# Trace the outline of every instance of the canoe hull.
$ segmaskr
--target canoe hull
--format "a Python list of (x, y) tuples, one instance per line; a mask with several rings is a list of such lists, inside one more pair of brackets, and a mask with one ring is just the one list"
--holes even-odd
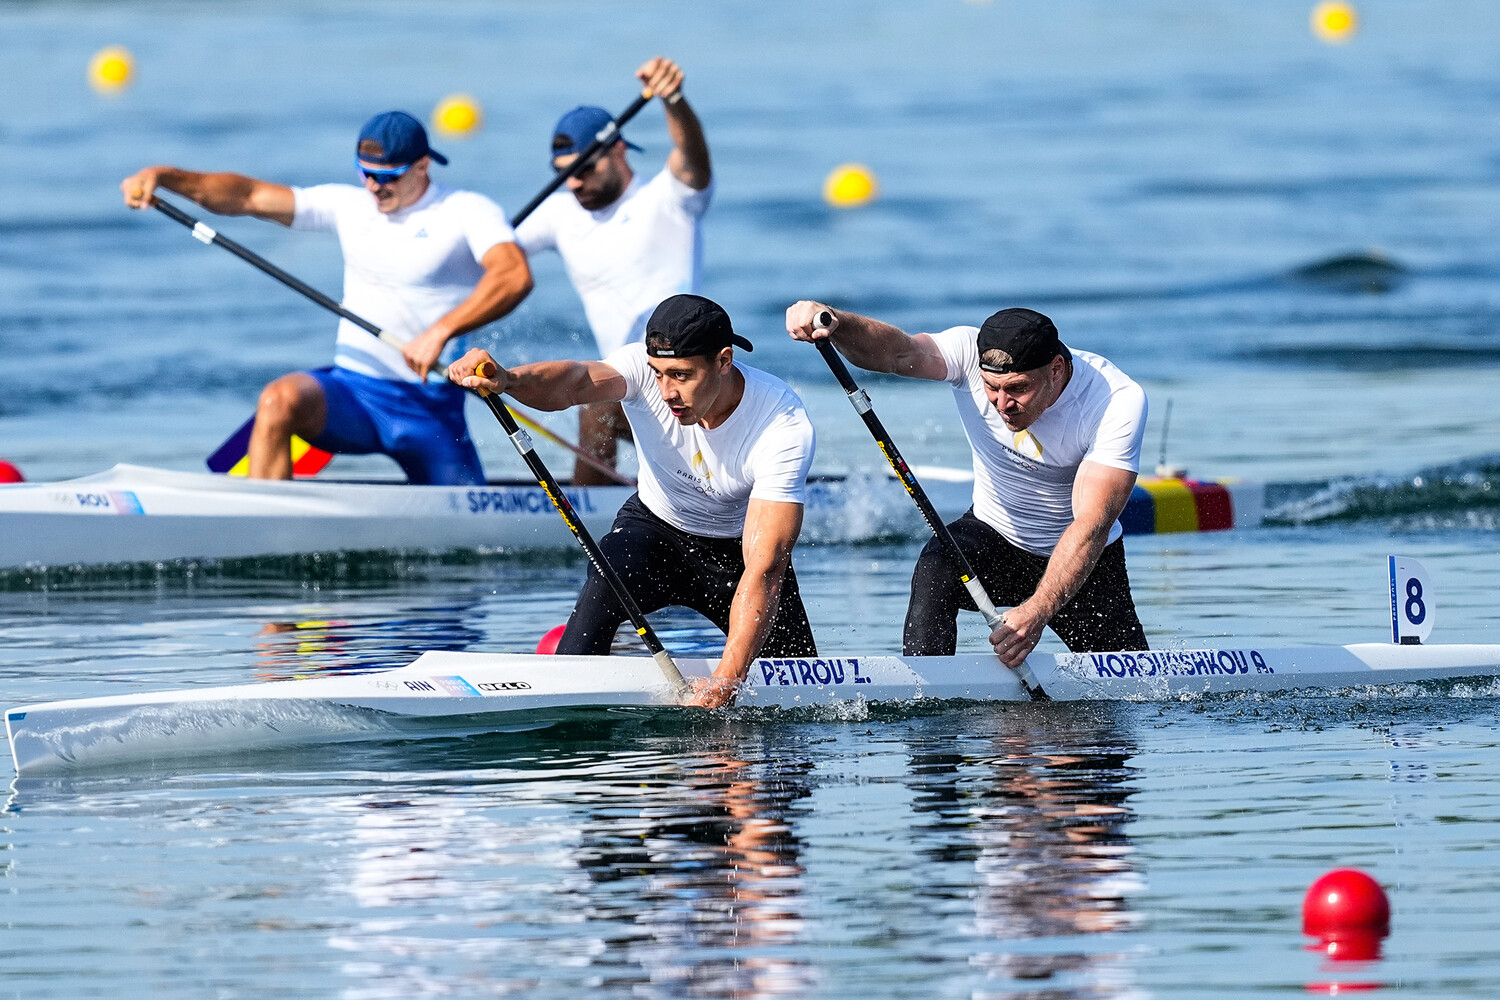
[[(542, 488), (519, 483), (464, 487), (355, 483), (316, 480), (266, 481), (120, 465), (101, 474), (63, 482), (0, 485), (0, 570), (273, 557), (332, 552), (400, 552), (493, 551), (570, 547), (576, 544)], [(927, 529), (897, 480), (878, 473), (810, 479), (802, 537), (805, 542), (836, 543), (922, 535)], [(1213, 484), (1193, 481), (1142, 479), (1120, 521), (1128, 533), (1212, 530), (1259, 524), (1263, 486), (1255, 483)], [(966, 470), (917, 468), (936, 509), (948, 520), (958, 516), (972, 503), (972, 474)], [(566, 489), (570, 501), (593, 533), (603, 533), (633, 489), (624, 485)]]
[[(621, 710), (678, 711), (653, 660), (646, 657), (560, 657), (431, 651), (401, 669), (303, 680), (124, 695), (16, 707), (6, 713), (7, 734), (18, 775), (31, 776), (285, 747), (475, 731), (519, 731)], [(1500, 675), (1500, 645), (1403, 646), (1366, 645), (1178, 650), (1137, 653), (1033, 654), (1028, 663), (1054, 701), (1177, 700), (1218, 693), (1265, 693), (1302, 689), (1330, 690), (1469, 678), (1493, 684)], [(737, 703), (743, 707), (797, 709), (823, 705), (845, 708), (928, 699), (1029, 702), (1017, 678), (988, 655), (948, 657), (850, 656), (756, 660)], [(715, 664), (708, 659), (678, 660), (686, 676), (706, 676)]]

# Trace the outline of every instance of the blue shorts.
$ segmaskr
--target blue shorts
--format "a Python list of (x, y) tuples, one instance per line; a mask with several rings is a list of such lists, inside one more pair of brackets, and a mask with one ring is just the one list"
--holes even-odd
[(369, 376), (334, 366), (306, 372), (322, 386), (328, 413), (323, 431), (308, 443), (334, 454), (388, 454), (402, 467), (411, 483), (423, 485), (481, 485), (486, 482), (479, 456), (467, 432), (464, 411), (465, 392), (445, 379), (424, 384), (401, 382)]

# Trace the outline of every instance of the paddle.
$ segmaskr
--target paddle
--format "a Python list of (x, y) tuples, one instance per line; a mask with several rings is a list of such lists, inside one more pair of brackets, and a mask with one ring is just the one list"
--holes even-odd
[[(237, 242), (232, 240), (168, 202), (153, 195), (152, 206), (189, 229), (194, 237), (206, 245), (218, 245), (290, 288), (399, 350), (404, 344), (363, 318), (343, 308), (341, 304), (303, 282)], [(512, 228), (519, 226), (543, 201), (585, 166), (595, 154), (618, 137), (620, 128), (649, 103), (653, 93), (644, 89), (624, 112), (599, 130), (591, 144), (564, 169), (559, 171), (537, 195), (509, 221)], [(210, 456), (207, 464), (211, 471), (225, 474), (237, 469), (246, 455), (241, 447), (247, 447), (254, 420), (253, 416)], [(530, 426), (568, 448), (595, 468), (625, 485), (635, 485), (631, 481), (559, 437), (528, 420)], [(314, 475), (331, 460), (332, 454), (309, 446), (294, 466), (294, 473)]]
[[(844, 361), (828, 337), (813, 341), (822, 356), (918, 508), (946, 555), (959, 572), (960, 578), (989, 627), (993, 629), (1001, 623), (1001, 616), (965, 557), (873, 409), (869, 397), (853, 379)], [(1051, 700), (1024, 661), (1015, 670), (1027, 694), (1035, 701)], [(834, 317), (824, 310), (815, 317), (815, 329), (827, 329)]]
[[(679, 701), (691, 693), (690, 686), (630, 595), (623, 582), (608, 562), (562, 489), (533, 448), (529, 435), (518, 426), (509, 408), (501, 403), (495, 394), (480, 390), (479, 394), (501, 425), (506, 434), (585, 552), (595, 569), (599, 572), (626, 610), (632, 624), (647, 646)], [(474, 373), (481, 378), (488, 378), (494, 371), (489, 362), (482, 362)]]

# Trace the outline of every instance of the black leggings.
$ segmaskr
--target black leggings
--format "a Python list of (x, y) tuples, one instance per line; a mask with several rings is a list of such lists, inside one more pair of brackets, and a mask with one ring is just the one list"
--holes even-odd
[[(609, 532), (599, 539), (600, 548), (644, 614), (669, 606), (682, 606), (698, 611), (727, 634), (733, 597), (745, 569), (740, 538), (714, 538), (687, 534), (654, 515), (636, 494), (623, 503)], [(607, 655), (619, 625), (628, 619), (628, 613), (600, 574), (592, 566), (558, 647), (557, 654)], [(782, 584), (776, 616), (758, 657), (816, 656), (814, 641), (793, 570), (789, 564)]]
[[(1147, 650), (1148, 646), (1131, 597), (1122, 538), (1106, 546), (1082, 589), (1047, 623), (1071, 651)], [(934, 537), (924, 548), (913, 572), (910, 601), (904, 629), (903, 652), (907, 655), (954, 655), (956, 648), (958, 610), (978, 610), (957, 572)], [(1015, 607), (1033, 595), (1045, 572), (1049, 557), (1032, 554), (1010, 543), (997, 530), (975, 517), (971, 510), (947, 526), (997, 608)]]

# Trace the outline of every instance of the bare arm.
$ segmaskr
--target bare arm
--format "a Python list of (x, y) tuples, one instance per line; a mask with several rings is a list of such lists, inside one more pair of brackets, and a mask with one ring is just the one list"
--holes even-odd
[(233, 173), (201, 173), (168, 166), (155, 166), (145, 168), (121, 182), (121, 188), (126, 206), (137, 209), (150, 208), (156, 188), (163, 188), (183, 196), (216, 214), (228, 216), (251, 215), (287, 226), (291, 225), (295, 209), (294, 195), (289, 187)]
[[(909, 335), (894, 326), (875, 319), (850, 312), (838, 310), (818, 302), (803, 300), (789, 306), (786, 316), (787, 330), (792, 338), (810, 342), (828, 336), (834, 345), (850, 362), (865, 370), (938, 381), (946, 379), (947, 366), (935, 342), (927, 334)], [(816, 324), (821, 313), (826, 313), (832, 318), (826, 330)]]
[(768, 635), (778, 609), (784, 579), (803, 520), (803, 505), (798, 503), (752, 499), (749, 503), (742, 543), (745, 567), (732, 601), (727, 640), (717, 668), (707, 682), (700, 685), (688, 703), (713, 708), (730, 701)]
[(710, 154), (700, 121), (682, 94), (683, 73), (676, 63), (661, 57), (656, 57), (641, 66), (635, 75), (653, 94), (661, 99), (669, 132), (674, 148), (668, 158), (667, 166), (674, 177), (695, 190), (707, 189), (712, 179)]
[(989, 636), (996, 653), (1007, 666), (1017, 667), (1038, 643), (1044, 628), (1051, 618), (1077, 594), (1089, 577), (1106, 545), (1111, 528), (1124, 509), (1136, 481), (1137, 473), (1086, 461), (1080, 465), (1073, 489), (1074, 521), (1062, 534), (1048, 562), (1047, 568), (1032, 597), (1002, 614), (1002, 624)]
[[(520, 402), (535, 409), (553, 411), (587, 403), (619, 401), (625, 397), (627, 384), (616, 369), (602, 362), (547, 361), (529, 364), (507, 369), (499, 365), (487, 351), (474, 348), (448, 367), (448, 377), (457, 384), (486, 393), (507, 393)], [(492, 366), (487, 378), (477, 375), (476, 371), (481, 364)]]
[(498, 243), (486, 252), (481, 261), (484, 273), (469, 296), (422, 333), (403, 347), (403, 354), (410, 368), (425, 379), (449, 341), (506, 315), (516, 307), (534, 287), (526, 256), (516, 243)]

